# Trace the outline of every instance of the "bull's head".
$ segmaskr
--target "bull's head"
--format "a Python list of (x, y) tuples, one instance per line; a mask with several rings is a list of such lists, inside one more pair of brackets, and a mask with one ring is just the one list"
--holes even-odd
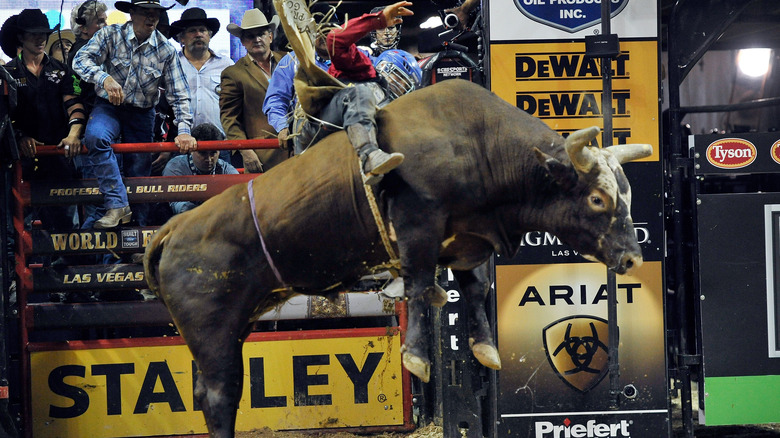
[(588, 146), (600, 131), (599, 127), (592, 127), (572, 133), (565, 141), (565, 149), (571, 164), (559, 160), (536, 149), (536, 156), (561, 189), (556, 215), (560, 212), (561, 216), (554, 227), (553, 233), (588, 259), (600, 261), (619, 274), (625, 274), (642, 264), (641, 250), (637, 241), (630, 212), (631, 200), (631, 188), (620, 164), (649, 156), (652, 152), (652, 146), (644, 144), (624, 145), (601, 148)]

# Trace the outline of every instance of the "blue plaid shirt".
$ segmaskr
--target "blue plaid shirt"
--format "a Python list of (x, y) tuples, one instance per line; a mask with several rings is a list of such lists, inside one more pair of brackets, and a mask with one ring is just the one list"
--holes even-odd
[(179, 134), (189, 134), (192, 123), (192, 116), (190, 108), (190, 92), (176, 49), (157, 31), (139, 45), (130, 21), (126, 23), (110, 25), (100, 29), (76, 55), (73, 64), (74, 71), (85, 81), (96, 84), (96, 91), (98, 96), (108, 100), (108, 95), (102, 85), (109, 75), (122, 86), (125, 96), (124, 103), (138, 108), (151, 108), (159, 102), (160, 87), (166, 90), (165, 96), (173, 109)]

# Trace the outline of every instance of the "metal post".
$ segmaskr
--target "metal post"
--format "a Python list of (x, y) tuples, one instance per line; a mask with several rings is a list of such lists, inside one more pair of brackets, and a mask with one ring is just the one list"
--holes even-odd
[[(620, 372), (618, 351), (619, 347), (619, 328), (617, 322), (616, 274), (608, 268), (607, 273), (608, 313), (609, 355), (610, 399), (610, 408), (617, 409), (619, 405), (620, 388), (619, 377)], [(611, 146), (613, 135), (612, 112), (612, 59), (605, 55), (601, 60), (602, 86), (603, 90), (602, 94), (603, 134), (603, 147)], [(601, 33), (604, 37), (611, 35), (611, 2), (601, 1)]]

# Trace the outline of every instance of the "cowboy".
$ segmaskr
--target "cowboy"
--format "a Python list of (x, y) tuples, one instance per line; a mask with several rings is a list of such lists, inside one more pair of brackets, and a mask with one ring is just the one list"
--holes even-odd
[(327, 37), (327, 46), (331, 61), (328, 74), (350, 84), (336, 92), (327, 104), (315, 114), (309, 114), (303, 124), (300, 134), (295, 137), (296, 149), (308, 147), (336, 130), (344, 129), (360, 160), (364, 184), (369, 185), (377, 184), (385, 174), (399, 166), (404, 160), (404, 155), (399, 152), (388, 153), (380, 149), (377, 142), (376, 111), (393, 100), (419, 87), (422, 74), (421, 69), (412, 55), (402, 50), (387, 50), (376, 58), (372, 58), (356, 46), (356, 42), (371, 31), (401, 24), (404, 16), (414, 15), (407, 7), (412, 2), (400, 1), (377, 12), (350, 19), (345, 26), (332, 30)]
[[(182, 14), (181, 19), (171, 24), (171, 36), (183, 46), (179, 56), (190, 89), (191, 105), (193, 116), (193, 126), (197, 126), (203, 123), (210, 123), (221, 128), (219, 101), (220, 79), (223, 70), (235, 63), (228, 57), (219, 55), (209, 48), (211, 38), (219, 31), (220, 23), (217, 18), (209, 18), (204, 10), (196, 7), (185, 10)], [(230, 157), (230, 151), (224, 151), (220, 154), (222, 159), (229, 161)]]
[[(246, 49), (247, 55), (222, 72), (220, 100), (221, 122), (228, 140), (272, 138), (274, 131), (262, 110), (263, 103), (272, 73), (285, 53), (271, 51), (272, 36), (279, 22), (278, 16), (274, 16), (270, 23), (259, 9), (250, 9), (244, 13), (241, 25), (228, 24), (227, 29), (230, 34), (238, 38)], [(282, 150), (258, 150), (241, 150), (245, 172), (262, 172), (284, 160), (288, 155)]]
[[(78, 53), (74, 60), (74, 69), (83, 79), (96, 85), (97, 99), (86, 129), (85, 140), (91, 164), (104, 197), (105, 215), (95, 222), (94, 228), (105, 229), (128, 223), (132, 215), (118, 163), (111, 146), (121, 138), (125, 143), (147, 143), (152, 141), (155, 108), (160, 96), (159, 88), (164, 88), (166, 98), (173, 108), (178, 129), (175, 141), (181, 152), (185, 153), (197, 149), (197, 142), (190, 134), (192, 119), (188, 86), (176, 49), (156, 28), (163, 10), (172, 8), (162, 6), (159, 0), (116, 1), (115, 8), (130, 15), (130, 21), (123, 24), (113, 24), (100, 29)], [(134, 153), (123, 156), (124, 176), (149, 176), (151, 171), (151, 153)], [(146, 226), (145, 209), (139, 206), (138, 223)]]
[[(24, 9), (20, 14), (12, 16), (3, 24), (2, 47), (6, 54), (13, 59), (4, 66), (15, 80), (18, 95), (17, 104), (10, 114), (22, 158), (22, 165), (25, 178), (31, 180), (51, 180), (74, 179), (75, 171), (71, 162), (65, 158), (77, 155), (81, 149), (80, 136), (86, 121), (83, 106), (73, 85), (73, 80), (65, 64), (47, 55), (44, 50), (47, 39), (56, 29), (50, 28), (48, 20), (40, 9)], [(52, 206), (39, 208), (41, 222), (47, 227), (63, 229), (73, 228), (73, 217), (67, 213), (67, 207)], [(65, 150), (65, 155), (44, 156), (36, 157), (39, 145), (56, 145)], [(17, 56), (17, 46), (22, 49)]]

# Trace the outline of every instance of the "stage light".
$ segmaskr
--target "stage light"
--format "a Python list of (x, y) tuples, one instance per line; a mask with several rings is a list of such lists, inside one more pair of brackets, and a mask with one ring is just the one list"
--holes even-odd
[(764, 76), (768, 71), (772, 54), (772, 50), (768, 48), (751, 48), (749, 49), (740, 49), (737, 55), (737, 64), (740, 72), (745, 75), (752, 78), (756, 78)]

